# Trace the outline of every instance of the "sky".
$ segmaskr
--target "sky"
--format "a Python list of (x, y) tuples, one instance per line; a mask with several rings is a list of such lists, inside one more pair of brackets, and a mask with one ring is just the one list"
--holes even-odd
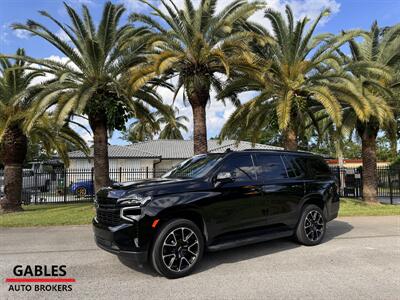
[[(297, 19), (306, 15), (312, 19), (316, 17), (323, 8), (327, 7), (331, 9), (331, 14), (317, 29), (318, 33), (326, 32), (337, 33), (344, 29), (369, 29), (373, 21), (377, 20), (380, 26), (389, 26), (400, 22), (400, 0), (266, 0), (268, 7), (284, 12), (285, 4), (290, 4)], [(41, 10), (45, 10), (58, 20), (64, 23), (69, 23), (62, 0), (0, 0), (0, 53), (12, 54), (20, 47), (25, 48), (27, 55), (39, 58), (49, 58), (61, 61), (66, 61), (65, 57), (50, 44), (37, 37), (32, 37), (25, 32), (11, 30), (10, 25), (17, 22), (25, 23), (29, 18), (47, 26), (62, 38), (63, 36), (56, 26), (50, 23), (37, 12)], [(207, 115), (208, 137), (214, 137), (218, 134), (222, 126), (235, 108), (229, 103), (225, 106), (220, 102), (214, 101), (213, 94), (211, 104), (207, 109)], [(105, 1), (101, 0), (64, 0), (78, 10), (82, 4), (86, 4), (89, 8), (95, 21), (98, 21), (101, 16), (102, 8)], [(145, 5), (135, 0), (114, 0), (115, 3), (122, 3), (128, 8), (121, 23), (126, 22), (126, 17), (132, 12), (147, 12)], [(192, 119), (191, 107), (184, 106), (181, 93), (176, 99), (175, 104), (179, 109), (181, 115), (185, 115)], [(269, 29), (270, 25), (263, 16), (263, 12), (259, 12), (252, 16), (253, 20), (263, 24)], [(120, 132), (114, 132), (110, 140), (110, 144), (127, 144), (122, 140)], [(166, 90), (159, 90), (164, 102), (170, 104), (172, 103), (172, 93)], [(92, 139), (91, 135), (83, 130), (76, 128), (89, 143)], [(241, 95), (241, 102), (248, 101), (254, 94), (246, 93)], [(183, 135), (188, 139), (192, 136), (192, 122), (188, 122), (189, 132)], [(229, 0), (220, 0), (217, 9), (223, 7)], [(183, 0), (172, 0), (178, 7), (182, 7)], [(81, 123), (88, 127), (87, 121), (82, 118)], [(158, 0), (149, 0), (157, 5), (161, 5)], [(196, 4), (200, 0), (194, 0)]]

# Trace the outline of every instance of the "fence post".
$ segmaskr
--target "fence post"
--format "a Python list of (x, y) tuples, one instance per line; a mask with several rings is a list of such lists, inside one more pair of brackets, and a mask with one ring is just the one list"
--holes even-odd
[(393, 188), (391, 178), (391, 171), (390, 166), (388, 169), (387, 167), (388, 177), (389, 188), (390, 200), (390, 204), (393, 204)]
[(363, 166), (361, 166), (358, 168), (360, 175), (359, 187), (358, 189), (359, 195), (357, 196), (362, 197), (363, 197), (363, 184), (364, 180), (363, 171)]
[(149, 177), (149, 169), (147, 165), (146, 167), (146, 179), (150, 178)]
[(344, 196), (344, 190), (342, 186), (341, 171), (341, 170), (340, 166), (337, 166), (337, 171), (339, 187), (339, 196), (342, 197)]
[(67, 202), (67, 192), (68, 194), (67, 185), (67, 169), (64, 168), (64, 179), (63, 181), (64, 185), (63, 190), (64, 188), (64, 202)]
[(96, 195), (95, 194), (95, 190), (94, 175), (94, 169), (92, 166), (91, 171), (91, 181), (93, 184), (92, 196)]
[(120, 167), (119, 170), (119, 182), (122, 182), (122, 167)]

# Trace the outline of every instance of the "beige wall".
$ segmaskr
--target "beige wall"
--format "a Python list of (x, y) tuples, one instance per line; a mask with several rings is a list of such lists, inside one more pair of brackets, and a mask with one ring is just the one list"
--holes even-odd
[[(110, 168), (112, 171), (110, 177), (114, 180), (123, 182), (136, 180), (153, 177), (152, 171), (155, 160), (151, 159), (135, 159), (110, 159), (109, 162)], [(93, 159), (71, 159), (69, 169), (74, 170), (82, 170), (89, 171), (93, 166)], [(84, 179), (88, 179), (91, 177), (86, 174), (71, 171), (69, 178), (69, 184), (75, 181)], [(149, 173), (145, 172), (146, 168), (149, 168)], [(119, 169), (122, 168), (122, 171), (120, 176)], [(132, 172), (135, 170), (137, 172)]]
[[(344, 167), (347, 168), (357, 168), (363, 165), (361, 164), (363, 163), (359, 162), (349, 163), (351, 162), (347, 163), (344, 163)], [(380, 167), (386, 167), (391, 163), (387, 162), (377, 162), (377, 166)], [(329, 164), (330, 167), (336, 167), (339, 165), (335, 164)]]
[[(153, 163), (156, 161), (152, 159), (111, 159), (110, 158), (109, 163), (111, 169), (118, 168), (127, 168), (132, 169), (145, 168), (147, 167), (151, 169), (153, 168)], [(71, 159), (70, 162), (70, 169), (89, 169), (93, 167), (93, 159)]]

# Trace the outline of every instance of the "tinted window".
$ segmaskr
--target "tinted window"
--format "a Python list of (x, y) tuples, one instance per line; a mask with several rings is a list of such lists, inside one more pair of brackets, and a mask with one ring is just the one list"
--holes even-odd
[(285, 165), (287, 170), (288, 175), (290, 178), (295, 177), (299, 177), (304, 175), (304, 173), (302, 169), (295, 160), (296, 157), (294, 156), (284, 156)]
[(255, 178), (254, 168), (252, 159), (250, 155), (234, 155), (236, 156), (229, 157), (224, 161), (222, 166), (219, 172), (231, 172), (235, 178), (235, 182), (253, 181)]
[(309, 178), (322, 178), (326, 177), (331, 176), (331, 172), (328, 165), (325, 162), (322, 158), (316, 157), (312, 157), (306, 156), (308, 157), (302, 157), (296, 158), (296, 162), (298, 162), (306, 172)]
[(182, 162), (162, 176), (164, 178), (198, 178), (204, 175), (209, 171), (222, 159), (222, 155), (216, 155), (197, 155), (189, 159)]
[(277, 179), (287, 178), (287, 173), (282, 161), (281, 156), (277, 155), (259, 154), (257, 156), (257, 173), (260, 179), (262, 180)]

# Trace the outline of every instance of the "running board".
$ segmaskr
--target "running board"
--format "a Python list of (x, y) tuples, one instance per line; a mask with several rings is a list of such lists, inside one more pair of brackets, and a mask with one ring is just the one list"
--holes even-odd
[(213, 252), (228, 249), (242, 246), (257, 243), (263, 242), (276, 239), (292, 236), (294, 232), (293, 230), (287, 230), (283, 231), (271, 232), (265, 234), (245, 237), (239, 239), (224, 241), (222, 241), (219, 243), (208, 246), (207, 249), (208, 251)]

